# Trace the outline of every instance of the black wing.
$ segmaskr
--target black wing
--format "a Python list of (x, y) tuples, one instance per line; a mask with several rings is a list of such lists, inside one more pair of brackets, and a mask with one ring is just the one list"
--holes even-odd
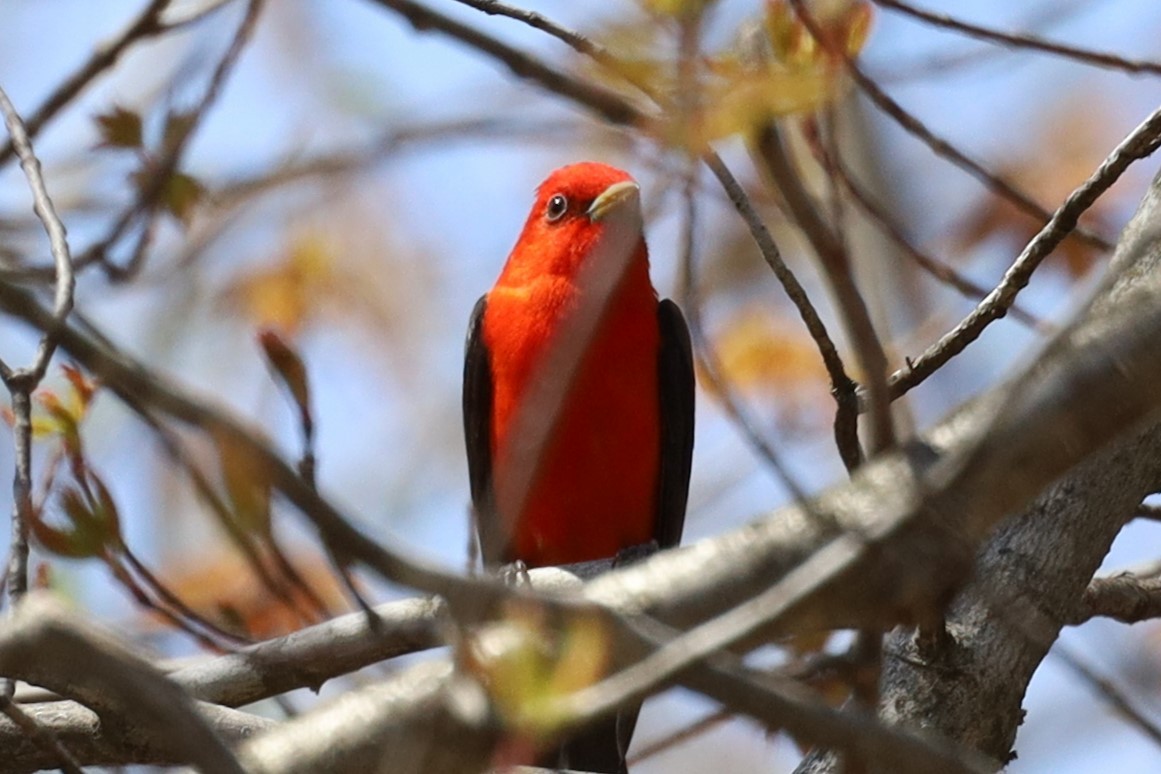
[(660, 472), (658, 484), (657, 513), (654, 535), (661, 549), (678, 545), (682, 533), (688, 496), (694, 435), (695, 383), (690, 336), (685, 320), (678, 306), (669, 299), (662, 299), (657, 307), (661, 341), (658, 363), (661, 437)]
[(474, 520), (485, 565), (498, 562), (502, 548), (499, 544), (492, 489), (491, 426), (493, 396), (490, 356), (483, 339), (483, 321), (487, 298), (486, 294), (478, 300), (471, 315), (465, 349), (462, 404), (464, 428)]

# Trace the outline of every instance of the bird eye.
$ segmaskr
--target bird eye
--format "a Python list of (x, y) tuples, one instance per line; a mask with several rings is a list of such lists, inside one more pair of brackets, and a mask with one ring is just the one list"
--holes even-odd
[(546, 208), (546, 217), (549, 222), (554, 222), (560, 219), (567, 212), (568, 206), (568, 201), (566, 197), (560, 194), (555, 194), (549, 201)]

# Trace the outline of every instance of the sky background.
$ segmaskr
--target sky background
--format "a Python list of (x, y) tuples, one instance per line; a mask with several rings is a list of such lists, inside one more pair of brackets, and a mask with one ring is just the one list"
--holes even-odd
[[(462, 568), (467, 547), (467, 479), (460, 438), (458, 393), (464, 330), (473, 301), (492, 283), (527, 213), (534, 187), (553, 168), (587, 156), (626, 167), (643, 181), (655, 284), (664, 296), (675, 289), (678, 199), (665, 180), (674, 158), (601, 126), (557, 98), (512, 78), (500, 65), (438, 34), (418, 35), (397, 16), (364, 0), (272, 2), (236, 72), (192, 144), (184, 168), (220, 194), (288, 162), (364, 148), (397, 133), (487, 118), (501, 127), (490, 135), (424, 132), (360, 165), (349, 175), (274, 190), (230, 216), (203, 212), (187, 232), (167, 222), (140, 281), (116, 287), (90, 271), (79, 286), (78, 307), (119, 342), (161, 370), (255, 422), (295, 457), (297, 429), (253, 342), (257, 316), (244, 291), (297, 253), (317, 249), (334, 263), (295, 339), (312, 372), (322, 487), (371, 533), (420, 556)], [(1074, 185), (1161, 99), (1161, 81), (1088, 68), (1050, 57), (1002, 51), (879, 11), (863, 56), (866, 69), (900, 102), (970, 154), (996, 168), (1043, 171), (1081, 169)], [(125, 203), (132, 157), (97, 149), (93, 117), (115, 104), (143, 111), (153, 133), (165, 106), (192, 103), (237, 23), (239, 8), (227, 8), (178, 34), (135, 48), (36, 140), (50, 189), (64, 212), (75, 253), (105, 231), (111, 209)], [(107, 395), (86, 425), (86, 440), (123, 509), (130, 542), (156, 565), (178, 571), (218, 552), (223, 541), (137, 423)], [(1022, 245), (1003, 231), (959, 246), (956, 230), (986, 198), (977, 184), (869, 110), (865, 132), (886, 191), (916, 242), (936, 254), (954, 254), (957, 267), (981, 283), (992, 284)], [(1155, 771), (1161, 753), (1050, 655), (1031, 686), (1012, 772)], [(5, 0), (0, 36), (0, 85), (25, 115), (144, 5), (120, 0)], [(1001, 29), (1033, 29), (1051, 38), (1134, 57), (1161, 59), (1161, 5), (1152, 0), (930, 2), (924, 6)], [(788, 495), (705, 393), (701, 393), (687, 542), (723, 532), (784, 503)], [(702, 243), (710, 331), (725, 331), (743, 308), (782, 309), (781, 295), (755, 253), (740, 247), (739, 224), (706, 178)], [(791, 400), (761, 388), (747, 394), (801, 484), (811, 491), (841, 479), (842, 470), (829, 437), (826, 386), (814, 383)], [(1161, 628), (1095, 623), (1065, 633), (1062, 641), (1161, 722)], [(1007, 320), (994, 326), (960, 360), (914, 393), (908, 409), (921, 428), (1009, 372), (1043, 340)], [(791, 770), (797, 758), (793, 743), (737, 721), (642, 764), (635, 772)], [(920, 291), (871, 266), (899, 355), (915, 354), (972, 305), (925, 280)], [(114, 623), (137, 615), (128, 599), (99, 566), (57, 562), (56, 579), (79, 602)], [(527, 2), (523, 6), (600, 39), (641, 12), (632, 2)], [(429, 4), (571, 71), (581, 66), (564, 46), (515, 23), (435, 0)], [(1037, 275), (1020, 304), (1047, 320), (1065, 319), (1094, 280), (1048, 265)], [(712, 707), (673, 691), (651, 703), (639, 726), (638, 745), (680, 727)], [(1105, 567), (1122, 567), (1158, 556), (1161, 523), (1133, 523), (1119, 539)], [(0, 225), (30, 234), (27, 189), (16, 165), (0, 168)], [(1102, 211), (1112, 235), (1125, 221), (1157, 164), (1151, 159), (1133, 169)], [(717, 8), (705, 37), (710, 48), (726, 46), (758, 4), (729, 1)], [(34, 338), (0, 318), (0, 356), (16, 364), (28, 358)], [(737, 141), (725, 140), (719, 150), (748, 183), (756, 180)], [(278, 523), (291, 544), (307, 545), (311, 536), (285, 513)], [(794, 264), (817, 297), (823, 293), (810, 264)], [(11, 469), (11, 449), (0, 442), (0, 471)], [(1095, 156), (1085, 166), (1070, 139)], [(190, 243), (207, 245), (194, 257), (181, 257)], [(921, 291), (913, 309), (898, 298)], [(1055, 207), (1067, 189), (1041, 199)], [(10, 494), (0, 490), (0, 508), (10, 510)]]

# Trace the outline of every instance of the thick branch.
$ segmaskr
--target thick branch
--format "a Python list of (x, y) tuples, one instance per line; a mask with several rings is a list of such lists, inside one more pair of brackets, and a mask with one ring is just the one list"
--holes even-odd
[[(169, 747), (157, 743), (141, 734), (108, 733), (96, 713), (73, 701), (56, 701), (21, 706), (22, 710), (36, 723), (37, 727), (49, 733), (76, 758), (87, 766), (106, 766), (181, 763)], [(0, 763), (0, 774), (19, 774), (53, 768), (58, 762), (23, 731), (10, 721), (0, 718), (0, 749), (4, 750), (4, 756)], [(276, 725), (272, 720), (206, 703), (198, 703), (198, 711), (214, 732), (226, 743), (236, 744)]]
[(188, 762), (205, 771), (244, 774), (227, 747), (200, 715), (192, 699), (174, 683), (104, 633), (83, 625), (64, 611), (49, 595), (33, 594), (21, 601), (8, 625), (0, 633), (0, 675), (25, 680), (81, 702), (98, 714), (105, 732), (125, 737), (129, 744), (163, 751), (168, 760)]

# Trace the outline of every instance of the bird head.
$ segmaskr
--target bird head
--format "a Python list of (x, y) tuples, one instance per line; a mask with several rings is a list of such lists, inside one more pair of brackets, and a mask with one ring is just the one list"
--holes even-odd
[(628, 173), (611, 166), (594, 162), (583, 162), (556, 169), (537, 189), (536, 198), (520, 237), (505, 267), (505, 279), (516, 284), (544, 273), (574, 276), (585, 266), (586, 260), (597, 253), (598, 243), (614, 241), (626, 243), (631, 250), (644, 256), (639, 186)]

